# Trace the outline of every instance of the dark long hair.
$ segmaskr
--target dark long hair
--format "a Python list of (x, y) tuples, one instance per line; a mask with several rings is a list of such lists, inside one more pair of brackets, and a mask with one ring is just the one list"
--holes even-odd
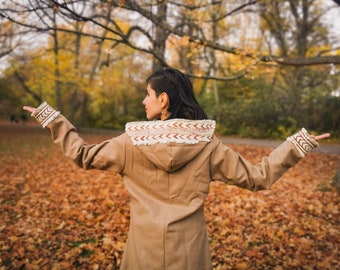
[(164, 68), (166, 69), (157, 70), (147, 78), (146, 82), (156, 91), (156, 95), (159, 96), (163, 91), (167, 94), (169, 98), (169, 105), (168, 110), (171, 114), (169, 119), (180, 118), (195, 120), (202, 120), (208, 118), (206, 114), (197, 101), (194, 94), (193, 90), (193, 86), (188, 76), (176, 69), (170, 68)]

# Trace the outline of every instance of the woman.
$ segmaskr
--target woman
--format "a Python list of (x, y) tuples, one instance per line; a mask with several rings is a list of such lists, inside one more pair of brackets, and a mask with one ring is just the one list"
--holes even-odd
[(126, 188), (130, 196), (130, 228), (121, 266), (121, 269), (158, 269), (190, 270), (212, 269), (203, 210), (204, 202), (209, 191), (209, 185), (211, 181), (217, 180), (254, 191), (268, 188), (276, 182), (282, 174), (295, 164), (308, 152), (318, 146), (317, 140), (328, 137), (329, 133), (318, 136), (309, 135), (305, 129), (290, 137), (268, 156), (263, 158), (260, 163), (253, 165), (221, 142), (214, 134), (215, 122), (207, 119), (206, 115), (195, 99), (192, 85), (188, 77), (176, 69), (167, 68), (156, 72), (147, 79), (147, 94), (143, 102), (146, 112), (147, 119), (156, 121), (131, 122), (126, 124), (125, 133), (96, 145), (88, 145), (79, 137), (75, 128), (58, 112), (45, 103), (36, 108), (24, 106), (43, 126), (49, 128), (54, 142), (60, 144), (63, 152), (82, 168), (89, 169), (109, 170), (121, 174)]

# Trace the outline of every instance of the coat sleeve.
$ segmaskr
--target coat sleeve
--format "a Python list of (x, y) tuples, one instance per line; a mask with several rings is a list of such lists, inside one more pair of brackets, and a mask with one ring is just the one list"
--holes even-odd
[(128, 138), (125, 133), (119, 136), (98, 144), (87, 144), (79, 135), (76, 129), (63, 115), (59, 114), (49, 123), (45, 126), (50, 130), (53, 142), (60, 145), (64, 154), (71, 159), (80, 167), (84, 169), (92, 169), (109, 170), (118, 173), (122, 173), (125, 165), (125, 143)]
[(225, 145), (214, 136), (213, 142), (214, 144), (210, 162), (211, 176), (213, 180), (219, 180), (229, 184), (234, 185), (254, 191), (270, 188), (288, 169), (296, 164), (302, 157), (298, 150), (291, 141), (287, 140), (271, 152), (269, 156), (263, 157), (261, 161), (257, 164), (252, 164), (243, 157)]

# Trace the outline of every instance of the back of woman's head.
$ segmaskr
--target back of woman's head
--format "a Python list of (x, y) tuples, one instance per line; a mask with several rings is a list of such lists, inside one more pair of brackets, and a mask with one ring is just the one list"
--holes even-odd
[(156, 92), (157, 96), (164, 92), (168, 95), (169, 99), (169, 105), (168, 110), (171, 114), (169, 119), (178, 118), (197, 120), (207, 119), (207, 116), (204, 111), (198, 103), (195, 97), (192, 84), (188, 76), (176, 69), (170, 68), (166, 68), (154, 72), (153, 74), (148, 77), (146, 81)]

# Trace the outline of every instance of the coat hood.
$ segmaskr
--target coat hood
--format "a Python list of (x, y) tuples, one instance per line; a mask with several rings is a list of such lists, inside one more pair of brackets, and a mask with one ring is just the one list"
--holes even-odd
[(125, 130), (132, 142), (143, 154), (150, 161), (157, 167), (163, 170), (170, 172), (177, 170), (186, 164), (202, 151), (202, 150), (212, 139), (215, 129), (215, 121), (211, 120), (196, 120), (174, 119), (163, 121), (160, 120), (154, 121), (130, 122), (126, 124)]

